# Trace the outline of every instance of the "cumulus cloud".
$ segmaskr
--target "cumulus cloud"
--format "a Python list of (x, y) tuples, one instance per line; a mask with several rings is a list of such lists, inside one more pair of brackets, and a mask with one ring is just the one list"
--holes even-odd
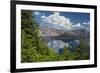
[(34, 11), (34, 15), (38, 16), (38, 15), (42, 14), (40, 12), (36, 11)]
[(42, 25), (43, 25), (47, 26), (51, 28), (51, 27), (56, 29), (63, 30), (68, 31), (66, 30), (71, 30), (82, 29), (83, 27), (80, 23), (74, 24), (70, 21), (70, 18), (66, 18), (65, 16), (61, 16), (60, 13), (61, 12), (54, 12), (54, 13), (46, 17), (47, 16), (43, 15), (41, 16), (42, 22), (41, 21)]
[(83, 26), (84, 26), (86, 30), (90, 31), (90, 21), (86, 22), (83, 22)]
[(80, 27), (80, 29), (85, 27), (80, 24), (82, 23), (78, 23), (72, 26), (73, 28), (74, 30), (74, 28), (79, 29)]
[(42, 15), (41, 18), (42, 19), (46, 18), (46, 16), (44, 15)]
[(86, 22), (83, 22), (84, 25), (89, 25), (90, 23), (90, 21)]
[(78, 23), (74, 26), (79, 27), (81, 27), (81, 25), (82, 24)]
[(41, 18), (44, 18), (44, 21), (48, 23), (53, 24), (57, 26), (71, 26), (72, 23), (71, 23), (70, 19), (63, 16), (61, 16), (59, 12), (54, 12), (54, 14), (52, 14), (46, 17), (45, 16), (41, 16)]

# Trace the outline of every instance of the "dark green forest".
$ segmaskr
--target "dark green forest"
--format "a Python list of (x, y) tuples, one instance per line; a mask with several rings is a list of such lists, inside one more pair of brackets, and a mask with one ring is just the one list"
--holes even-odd
[(39, 29), (40, 31), (38, 23), (35, 21), (35, 17), (32, 15), (32, 11), (30, 10), (22, 10), (21, 13), (21, 61), (22, 63), (31, 62), (39, 62), (54, 61), (61, 61), (76, 60), (82, 60), (89, 59), (90, 56), (88, 50), (87, 52), (87, 47), (86, 47), (83, 39), (80, 39), (80, 45), (72, 52), (70, 51), (70, 47), (66, 47), (65, 45), (64, 50), (62, 53), (55, 53), (55, 49), (51, 48), (48, 47), (46, 43), (46, 42), (43, 41), (43, 37), (38, 35), (40, 35)]

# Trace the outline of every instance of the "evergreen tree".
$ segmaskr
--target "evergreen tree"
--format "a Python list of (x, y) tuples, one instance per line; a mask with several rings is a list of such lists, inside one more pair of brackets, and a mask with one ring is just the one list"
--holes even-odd
[(39, 34), (40, 30), (39, 27), (35, 20), (33, 14), (32, 16), (32, 11), (30, 10), (22, 10), (21, 13), (21, 50), (22, 48), (21, 53), (21, 62), (35, 62), (48, 61), (52, 61), (56, 60), (56, 55), (53, 49), (49, 48), (48, 47), (44, 41), (43, 43), (43, 37), (39, 35), (41, 34)]
[(68, 47), (64, 46), (64, 50), (63, 55), (65, 58), (65, 60), (68, 60), (70, 55), (70, 51)]
[(36, 38), (37, 36), (37, 32), (36, 29), (38, 29), (38, 27), (35, 21), (33, 16), (32, 15), (32, 11), (30, 10), (22, 10), (21, 13), (21, 30), (22, 36), (21, 34), (22, 42), (22, 48), (26, 49), (34, 47), (35, 49), (37, 44)]

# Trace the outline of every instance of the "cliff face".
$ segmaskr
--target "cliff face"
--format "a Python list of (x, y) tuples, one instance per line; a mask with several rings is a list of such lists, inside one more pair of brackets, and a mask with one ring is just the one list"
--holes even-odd
[(74, 40), (78, 39), (83, 38), (85, 39), (90, 38), (90, 32), (88, 32), (84, 29), (75, 30), (67, 31), (58, 30), (53, 28), (44, 27), (40, 27), (40, 30), (42, 34), (42, 36), (46, 38), (49, 37), (53, 39), (60, 40), (67, 40), (74, 39), (72, 40), (76, 39)]
[(64, 33), (63, 31), (58, 30), (46, 27), (40, 27), (40, 31), (42, 32), (43, 36), (58, 36)]

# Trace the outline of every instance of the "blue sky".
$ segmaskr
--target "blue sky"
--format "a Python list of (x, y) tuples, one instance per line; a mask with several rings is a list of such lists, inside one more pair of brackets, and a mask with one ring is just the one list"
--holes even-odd
[[(56, 24), (58, 27), (58, 25), (62, 27), (64, 25), (65, 28), (66, 24), (68, 24), (72, 26), (73, 24), (75, 27), (79, 26), (77, 27), (85, 26), (89, 26), (90, 24), (90, 14), (89, 13), (85, 13), (73, 12), (60, 12), (46, 11), (33, 11), (33, 16), (34, 16), (36, 21), (40, 23), (38, 24), (42, 25), (43, 22), (43, 25), (45, 21), (45, 23), (51, 25), (49, 24), (53, 25), (51, 24)], [(61, 24), (60, 21), (58, 21), (61, 20)], [(56, 19), (60, 19), (58, 20)]]
[(73, 23), (74, 24), (78, 23), (79, 21), (82, 25), (83, 22), (87, 22), (90, 21), (90, 14), (88, 13), (81, 13), (69, 12), (65, 12), (60, 14), (63, 15), (66, 17), (70, 18), (70, 19)]

